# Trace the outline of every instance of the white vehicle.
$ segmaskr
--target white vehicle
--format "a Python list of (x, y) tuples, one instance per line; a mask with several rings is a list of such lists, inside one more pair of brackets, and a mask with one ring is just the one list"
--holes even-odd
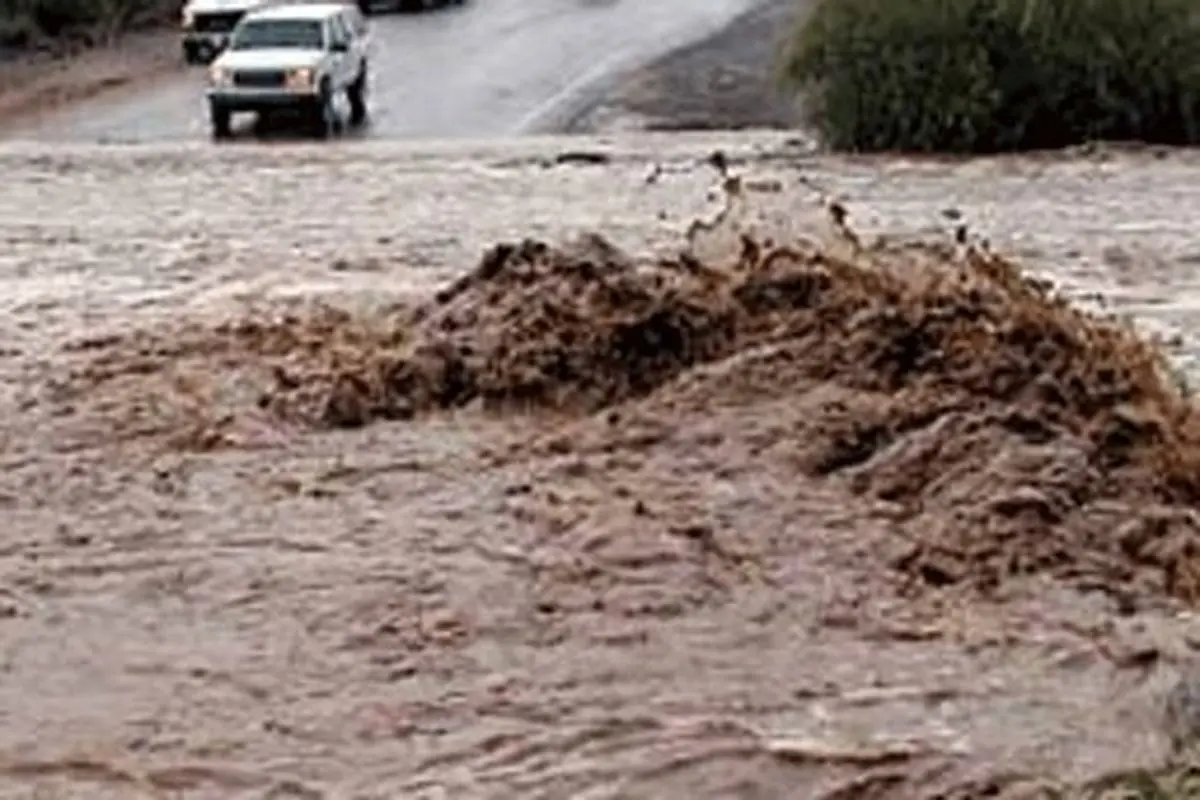
[(245, 14), (267, 5), (270, 0), (187, 0), (182, 11), (182, 47), (185, 60), (188, 64), (206, 64), (211, 62), (224, 48), (233, 29)]
[(233, 30), (227, 47), (210, 66), (210, 79), (207, 94), (213, 136), (220, 138), (230, 135), (232, 115), (239, 112), (269, 113), (276, 111), (299, 111), (315, 128), (319, 136), (328, 136), (340, 123), (336, 106), (336, 97), (345, 93), (350, 105), (350, 124), (357, 125), (365, 121), (368, 78), (368, 27), (365, 19), (354, 3), (299, 3), (276, 5), (246, 14)]

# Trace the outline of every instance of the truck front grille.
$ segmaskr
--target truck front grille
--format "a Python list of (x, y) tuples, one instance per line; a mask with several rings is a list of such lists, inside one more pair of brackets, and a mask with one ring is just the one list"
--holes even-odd
[(233, 80), (235, 86), (250, 88), (279, 88), (286, 84), (287, 72), (279, 70), (239, 70), (234, 73)]

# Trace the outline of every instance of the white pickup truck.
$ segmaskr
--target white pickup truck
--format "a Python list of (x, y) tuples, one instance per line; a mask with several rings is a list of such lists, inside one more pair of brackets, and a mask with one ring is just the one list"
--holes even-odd
[(235, 27), (223, 52), (212, 62), (207, 93), (213, 137), (224, 138), (231, 133), (231, 115), (240, 112), (268, 113), (278, 111), (299, 111), (322, 137), (329, 135), (340, 123), (335, 105), (336, 97), (345, 93), (350, 105), (350, 124), (359, 125), (365, 120), (368, 77), (369, 31), (365, 18), (354, 4), (342, 2), (278, 4), (247, 13)]
[(232, 31), (245, 14), (268, 5), (272, 0), (188, 0), (182, 9), (182, 47), (185, 61), (189, 64), (209, 64), (225, 47)]

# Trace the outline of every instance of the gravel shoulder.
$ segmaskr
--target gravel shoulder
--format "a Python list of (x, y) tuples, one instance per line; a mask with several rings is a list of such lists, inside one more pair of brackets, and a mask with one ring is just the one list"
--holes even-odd
[(597, 103), (572, 121), (567, 132), (598, 132), (628, 130), (788, 129), (797, 127), (801, 121), (797, 100), (780, 89), (775, 79), (778, 53), (805, 4), (796, 0), (764, 0), (717, 34), (671, 53), (626, 76)]
[[(1082, 779), (1163, 760), (1158, 694), (1194, 660), (1200, 617), (1152, 588), (1122, 599), (1044, 575), (1014, 581), (988, 600), (960, 590), (910, 595), (882, 565), (898, 536), (887, 515), (840, 482), (800, 477), (793, 455), (774, 447), (802, 420), (788, 395), (667, 411), (634, 405), (594, 418), (464, 410), (339, 432), (274, 418), (258, 401), (266, 384), (288, 380), (289, 358), (336, 344), (334, 372), (370, 365), (356, 348), (378, 321), (470, 272), (494, 243), (598, 233), (630, 253), (677, 252), (692, 221), (716, 213), (710, 153), (719, 148), (757, 198), (747, 224), (771, 231), (822, 219), (813, 187), (845, 199), (856, 231), (949, 236), (946, 209), (1060, 283), (1079, 302), (1105, 303), (1176, 339), (1180, 364), (1195, 357), (1200, 156), (1133, 152), (964, 162), (811, 157), (785, 133), (531, 138), (500, 144), (357, 143), (343, 146), (0, 146), (6, 191), (0, 194), (0, 434), (6, 535), (0, 551), (0, 629), (5, 641), (0, 699), (0, 796), (349, 797), (880, 797), (1027, 796), (1040, 781)], [(713, 259), (741, 246), (736, 237), (710, 242)]]
[(9, 54), (0, 64), (0, 130), (20, 124), (26, 124), (77, 103), (100, 98), (115, 99), (141, 91), (166, 77), (181, 74), (183, 68), (179, 56), (177, 38), (166, 31), (152, 31), (128, 36), (109, 47), (86, 49), (70, 57), (53, 57), (43, 54)]

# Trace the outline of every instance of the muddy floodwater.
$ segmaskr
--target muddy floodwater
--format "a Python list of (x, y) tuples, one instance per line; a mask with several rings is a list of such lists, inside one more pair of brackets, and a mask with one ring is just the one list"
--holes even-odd
[[(852, 160), (807, 157), (783, 135), (696, 135), (433, 146), (367, 142), (324, 146), (0, 147), (0, 427), (0, 796), (15, 798), (888, 798), (1033, 796), (1039, 787), (1162, 762), (1167, 753), (1159, 696), (1194, 660), (1200, 642), (1195, 419), (1181, 393), (1193, 370), (1200, 262), (1200, 157), (1141, 151), (969, 162)], [(1138, 339), (1056, 304), (1030, 276), (1052, 279), (1078, 307), (1127, 314), (1171, 356), (1167, 370)], [(821, 192), (842, 198), (850, 232), (822, 208)], [(1013, 257), (1029, 272), (954, 239), (958, 238)]]

